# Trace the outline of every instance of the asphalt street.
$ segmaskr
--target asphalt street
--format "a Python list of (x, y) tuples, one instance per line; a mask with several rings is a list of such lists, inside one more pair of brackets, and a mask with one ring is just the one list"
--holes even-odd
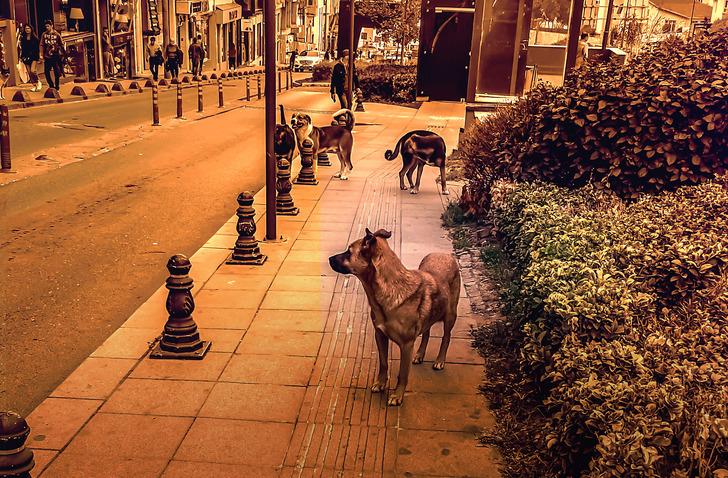
[[(172, 127), (159, 129), (144, 139), (108, 153), (0, 187), (0, 405), (0, 410), (12, 409), (24, 414), (30, 411), (162, 284), (167, 274), (165, 263), (172, 253), (193, 254), (236, 211), (236, 195), (243, 190), (258, 190), (264, 184), (264, 128), (262, 102), (197, 121), (181, 122)], [(40, 123), (67, 122), (102, 124), (107, 129), (150, 120), (147, 93), (136, 96), (19, 111), (14, 119), (15, 148), (33, 149), (46, 142), (63, 140), (69, 142), (91, 131), (45, 127)], [(299, 88), (279, 97), (287, 110), (334, 111), (338, 108), (324, 91)], [(314, 122), (329, 123), (329, 114), (313, 113)], [(162, 103), (171, 110), (175, 94), (167, 94)]]

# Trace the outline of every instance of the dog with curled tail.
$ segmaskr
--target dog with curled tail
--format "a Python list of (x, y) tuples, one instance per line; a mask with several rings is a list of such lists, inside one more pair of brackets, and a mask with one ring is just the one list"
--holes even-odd
[[(440, 179), (443, 195), (449, 195), (446, 184), (446, 147), (443, 138), (436, 133), (424, 130), (415, 130), (407, 133), (400, 138), (394, 150), (386, 150), (385, 159), (392, 162), (401, 152), (403, 165), (399, 173), (400, 189), (406, 190), (404, 179), (406, 174), (411, 194), (418, 194), (423, 170), (426, 165), (440, 168)], [(416, 183), (413, 183), (412, 174), (417, 167), (417, 174)]]
[[(441, 253), (432, 253), (424, 257), (417, 270), (408, 270), (389, 246), (387, 240), (392, 234), (388, 231), (381, 229), (373, 233), (367, 228), (365, 236), (355, 241), (343, 252), (329, 258), (331, 269), (342, 274), (351, 274), (358, 278), (364, 288), (371, 310), (371, 319), (375, 329), (375, 337), (379, 358), (378, 378), (370, 390), (377, 393), (388, 389), (388, 344), (390, 339), (400, 347), (400, 366), (396, 389), (388, 396), (388, 405), (397, 406), (402, 404), (409, 374), (410, 363), (419, 364), (423, 362), (430, 335), (430, 328), (437, 322), (444, 322), (444, 331), (437, 357), (432, 365), (434, 370), (444, 369), (452, 330), (456, 322), (461, 280), (458, 264), (453, 254)], [(421, 333), (422, 339), (415, 354), (414, 343)]]

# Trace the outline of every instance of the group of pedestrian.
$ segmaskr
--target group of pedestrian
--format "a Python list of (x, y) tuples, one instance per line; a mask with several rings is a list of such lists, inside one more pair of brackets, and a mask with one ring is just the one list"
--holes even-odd
[[(151, 72), (154, 80), (158, 80), (160, 66), (164, 64), (164, 69), (165, 73), (169, 73), (173, 79), (177, 79), (184, 59), (184, 52), (176, 42), (172, 40), (167, 45), (163, 51), (161, 46), (156, 41), (156, 37), (150, 35), (148, 44), (146, 46), (146, 52)], [(188, 51), (191, 67), (192, 74), (196, 77), (202, 74), (203, 65), (206, 53), (205, 48), (203, 44), (201, 34), (193, 38)]]
[(37, 71), (37, 66), (41, 58), (43, 58), (44, 74), (49, 87), (58, 90), (60, 86), (60, 79), (63, 74), (63, 64), (66, 54), (60, 33), (54, 29), (53, 21), (47, 20), (44, 25), (45, 30), (39, 38), (35, 33), (31, 25), (23, 25), (19, 42), (19, 56), (28, 76), (28, 82), (33, 85), (32, 91), (39, 91), (42, 87)]

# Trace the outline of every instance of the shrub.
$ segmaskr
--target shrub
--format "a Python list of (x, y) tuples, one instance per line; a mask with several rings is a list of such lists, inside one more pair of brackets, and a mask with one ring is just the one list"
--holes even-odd
[(540, 447), (535, 455), (528, 458), (536, 476), (641, 477), (719, 476), (728, 465), (728, 363), (728, 188), (725, 183), (712, 182), (645, 197), (630, 204), (595, 188), (570, 190), (547, 184), (497, 182), (492, 192), (492, 217), (517, 273), (505, 304), (520, 341), (520, 368), (523, 381), (531, 383), (549, 423), (537, 438)]
[(720, 30), (688, 42), (672, 39), (658, 44), (626, 65), (592, 63), (574, 71), (567, 79), (563, 88), (541, 86), (511, 107), (506, 107), (466, 131), (460, 148), (473, 173), (468, 183), (469, 207), (476, 212), (488, 203), (489, 182), (496, 178), (542, 180), (569, 187), (579, 187), (588, 183), (615, 191), (620, 197), (635, 199), (643, 192), (652, 193), (700, 183), (728, 170), (728, 30)]
[[(359, 79), (359, 84), (366, 101), (401, 103), (410, 103), (416, 100), (416, 66), (406, 66), (376, 63), (363, 63), (357, 62), (357, 72)], [(330, 81), (333, 62), (321, 62), (313, 68), (312, 79), (317, 82)]]

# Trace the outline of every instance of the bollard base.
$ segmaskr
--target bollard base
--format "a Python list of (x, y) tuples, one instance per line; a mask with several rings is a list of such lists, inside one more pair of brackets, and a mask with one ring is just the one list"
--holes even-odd
[(319, 181), (315, 178), (311, 178), (298, 176), (293, 182), (294, 182), (294, 184), (306, 185), (310, 185), (314, 186), (319, 184)]
[(263, 265), (267, 260), (267, 256), (262, 254), (248, 258), (234, 258), (234, 253), (224, 262), (229, 265), (257, 265), (255, 266)]
[(0, 173), (9, 174), (17, 174), (17, 171), (10, 169), (0, 169)]
[(327, 167), (332, 165), (331, 161), (329, 159), (328, 154), (324, 153), (320, 153), (317, 157), (317, 165)]
[(168, 359), (191, 360), (202, 360), (207, 353), (211, 349), (212, 342), (208, 341), (202, 341), (202, 347), (198, 350), (187, 352), (178, 352), (166, 351), (161, 348), (161, 341), (158, 339), (149, 355), (149, 359)]
[(283, 216), (297, 216), (300, 212), (299, 208), (295, 207), (291, 208), (284, 207), (280, 208), (277, 208), (276, 213), (276, 215)]

